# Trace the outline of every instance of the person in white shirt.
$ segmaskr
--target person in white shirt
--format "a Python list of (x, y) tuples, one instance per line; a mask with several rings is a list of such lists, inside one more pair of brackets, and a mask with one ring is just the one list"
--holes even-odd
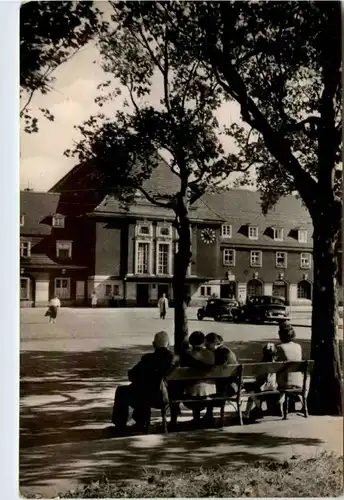
[(50, 301), (49, 308), (46, 314), (47, 315), (49, 316), (49, 323), (51, 322), (56, 323), (56, 319), (58, 310), (61, 306), (61, 304), (60, 299), (56, 296), (54, 296)]
[(158, 304), (159, 309), (160, 313), (160, 317), (161, 319), (165, 319), (166, 314), (168, 307), (168, 299), (167, 299), (165, 294), (163, 293), (161, 298), (159, 299)]

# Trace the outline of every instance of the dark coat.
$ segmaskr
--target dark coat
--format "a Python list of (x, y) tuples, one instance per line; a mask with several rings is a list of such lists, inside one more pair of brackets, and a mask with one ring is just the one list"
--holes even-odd
[(164, 383), (164, 379), (168, 374), (172, 372), (175, 366), (173, 353), (168, 348), (158, 348), (152, 353), (145, 354), (141, 359), (128, 373), (128, 377), (136, 394), (136, 398), (144, 400), (147, 404), (151, 404), (153, 406), (160, 406), (161, 401), (166, 398), (166, 387)]
[(215, 364), (218, 365), (238, 364), (238, 362), (236, 356), (233, 351), (230, 350), (227, 346), (223, 344), (218, 347), (215, 351)]

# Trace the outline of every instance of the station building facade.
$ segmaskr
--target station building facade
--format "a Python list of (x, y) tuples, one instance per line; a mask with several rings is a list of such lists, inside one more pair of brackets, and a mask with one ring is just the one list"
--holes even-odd
[[(178, 238), (174, 223), (174, 214), (171, 210), (153, 205), (145, 197), (137, 195), (135, 203), (125, 208), (112, 196), (103, 196), (92, 181), (92, 189), (78, 189), (77, 178), (85, 186), (83, 174), (78, 167), (55, 185), (49, 193), (21, 192), (21, 306), (46, 305), (50, 297), (56, 293), (64, 305), (87, 305), (93, 290), (97, 293), (99, 305), (106, 306), (112, 304), (144, 307), (156, 304), (163, 292), (173, 301), (172, 280), (175, 254), (178, 249)], [(223, 193), (206, 195), (190, 208), (192, 247), (192, 257), (186, 281), (186, 292), (191, 296), (191, 305), (200, 305), (211, 296), (240, 298), (244, 301), (249, 294), (282, 296), (289, 304), (310, 304), (313, 284), (312, 240), (312, 223), (307, 211), (295, 196), (283, 197), (266, 216), (261, 213), (260, 192), (238, 189), (231, 189)], [(147, 183), (151, 193), (175, 189), (176, 178), (163, 163)]]

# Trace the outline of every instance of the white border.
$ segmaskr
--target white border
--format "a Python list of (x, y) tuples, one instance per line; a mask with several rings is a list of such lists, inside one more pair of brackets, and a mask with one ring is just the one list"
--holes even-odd
[(6, 245), (0, 245), (0, 254), (1, 262), (6, 264), (2, 266), (2, 282), (7, 285), (0, 287), (0, 298), (3, 335), (1, 335), (1, 395), (2, 407), (0, 424), (1, 432), (1, 470), (2, 498), (8, 499), (19, 498), (19, 483), (18, 479), (19, 465), (19, 310), (19, 227), (18, 223), (20, 215), (19, 210), (19, 86), (19, 2), (0, 2), (0, 60), (2, 71), (2, 76), (0, 80), (0, 105), (1, 113), (0, 136), (0, 146), (2, 154), (0, 192), (0, 225), (1, 233), (6, 236)]

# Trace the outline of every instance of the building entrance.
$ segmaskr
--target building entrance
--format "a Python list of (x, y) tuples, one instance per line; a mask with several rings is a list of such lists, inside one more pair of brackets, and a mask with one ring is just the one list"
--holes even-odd
[(136, 300), (137, 306), (141, 307), (145, 307), (149, 305), (149, 284), (137, 284), (136, 287), (137, 291), (136, 296)]
[(165, 294), (168, 299), (169, 297), (169, 288), (168, 284), (159, 284), (158, 287), (158, 299), (162, 297), (163, 294)]
[(236, 282), (233, 281), (229, 282), (230, 283), (220, 285), (220, 297), (223, 298), (235, 298), (236, 296)]

